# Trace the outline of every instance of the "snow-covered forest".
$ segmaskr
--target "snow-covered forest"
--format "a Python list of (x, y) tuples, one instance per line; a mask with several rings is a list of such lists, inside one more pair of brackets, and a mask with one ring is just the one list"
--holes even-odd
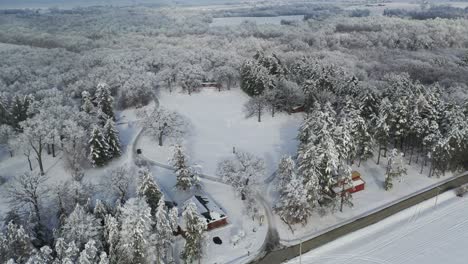
[[(435, 178), (468, 170), (468, 7), (437, 6), (424, 2), (415, 9), (388, 8), (380, 14), (348, 3), (285, 3), (278, 1), (270, 4), (221, 6), (201, 8), (133, 5), (118, 7), (102, 6), (67, 9), (0, 9), (0, 263), (151, 263), (196, 262), (206, 255), (207, 223), (190, 199), (178, 207), (166, 203), (163, 189), (152, 174), (151, 165), (137, 154), (130, 138), (142, 131), (153, 140), (150, 148), (161, 150), (171, 146), (173, 153), (161, 152), (173, 171), (175, 184), (173, 192), (195, 193), (204, 187), (199, 178), (207, 173), (229, 185), (248, 215), (261, 226), (268, 207), (292, 230), (314, 223), (314, 218), (353, 209), (353, 194), (344, 190), (352, 183), (352, 170), (369, 163), (384, 167), (383, 192), (399, 188), (398, 183), (414, 171), (421, 172), (416, 177)], [(246, 119), (261, 127), (267, 121), (300, 116), (301, 124), (295, 133), (284, 136), (298, 141), (297, 150), (273, 161), (233, 147), (231, 157), (216, 159), (216, 171), (202, 171), (194, 165), (181, 141), (194, 136), (189, 113), (180, 114), (177, 106), (167, 109), (162, 98), (182, 94), (194, 97), (203, 93), (205, 85), (214, 86), (217, 93), (239, 90), (249, 99), (238, 105)], [(278, 25), (250, 21), (220, 26), (212, 22), (219, 17), (299, 16), (304, 19), (282, 19)], [(276, 192), (275, 201), (264, 208), (258, 198), (272, 185)], [(271, 177), (268, 166), (273, 162), (275, 172)]]

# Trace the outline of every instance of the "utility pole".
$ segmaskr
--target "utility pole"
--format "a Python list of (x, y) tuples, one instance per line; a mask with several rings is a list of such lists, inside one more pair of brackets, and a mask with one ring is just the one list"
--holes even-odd
[(300, 248), (299, 264), (302, 264), (302, 238), (300, 241), (300, 245), (299, 250)]
[(440, 187), (437, 187), (437, 193), (435, 201), (435, 205), (433, 206), (437, 206), (438, 198), (440, 191), (441, 190)]

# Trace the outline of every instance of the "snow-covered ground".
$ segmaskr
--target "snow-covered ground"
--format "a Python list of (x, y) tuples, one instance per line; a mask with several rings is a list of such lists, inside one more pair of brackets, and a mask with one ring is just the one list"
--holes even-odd
[[(317, 263), (324, 264), (344, 264), (353, 263), (368, 264), (372, 263), (383, 264), (406, 264), (413, 263), (436, 264), (446, 263), (455, 264), (467, 264), (468, 253), (466, 247), (468, 243), (468, 198), (455, 197), (454, 192), (447, 192), (439, 196), (437, 202), (435, 198), (405, 210), (378, 223), (339, 239), (302, 256), (302, 263), (307, 264)], [(299, 257), (286, 263), (291, 264), (299, 263)]]
[[(276, 169), (278, 162), (283, 155), (296, 153), (298, 143), (296, 139), (298, 128), (302, 120), (302, 114), (277, 114), (273, 119), (268, 112), (262, 118), (262, 123), (257, 122), (256, 118), (246, 119), (242, 107), (249, 97), (239, 89), (219, 92), (213, 89), (207, 88), (198, 93), (188, 94), (175, 92), (171, 93), (162, 92), (159, 99), (162, 107), (179, 112), (190, 121), (191, 129), (190, 134), (185, 137), (183, 144), (189, 154), (191, 162), (200, 166), (203, 173), (215, 176), (217, 164), (220, 160), (232, 157), (233, 146), (237, 149), (250, 152), (264, 159), (267, 167), (267, 175), (272, 174)], [(159, 147), (153, 138), (143, 135), (137, 147), (142, 149), (145, 156), (153, 160), (163, 163), (168, 163), (168, 159), (172, 154), (172, 148), (167, 139), (163, 147)]]
[[(329, 230), (379, 210), (399, 201), (407, 198), (415, 194), (449, 179), (454, 175), (448, 174), (444, 177), (439, 178), (435, 177), (431, 178), (427, 177), (427, 166), (421, 175), (420, 172), (420, 164), (414, 164), (408, 167), (408, 175), (404, 176), (402, 182), (394, 181), (394, 188), (389, 191), (385, 191), (384, 187), (386, 158), (382, 158), (380, 165), (376, 165), (374, 158), (364, 163), (360, 167), (354, 166), (353, 169), (360, 172), (365, 183), (366, 181), (365, 190), (353, 194), (353, 198), (354, 208), (344, 208), (343, 212), (338, 212), (321, 216), (315, 213), (309, 220), (305, 226), (299, 225), (293, 226), (294, 232), (293, 234), (290, 228), (275, 214), (278, 231), (281, 239), (281, 243), (286, 245), (291, 244), (298, 244), (300, 240), (308, 239), (319, 235)], [(275, 205), (277, 194), (270, 185), (270, 202)]]

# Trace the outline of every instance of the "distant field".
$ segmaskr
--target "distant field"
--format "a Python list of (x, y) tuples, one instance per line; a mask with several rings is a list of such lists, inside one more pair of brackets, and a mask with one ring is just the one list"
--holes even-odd
[[(418, 9), (420, 8), (420, 4), (416, 3), (413, 1), (410, 1), (406, 2), (402, 2), (384, 3), (380, 5), (376, 4), (367, 5), (363, 4), (359, 5), (353, 5), (343, 8), (348, 10), (359, 9), (369, 9), (373, 15), (382, 15), (384, 10), (387, 9)], [(468, 2), (461, 2), (439, 1), (438, 0), (437, 5), (448, 5), (456, 7), (463, 8), (468, 7)]]

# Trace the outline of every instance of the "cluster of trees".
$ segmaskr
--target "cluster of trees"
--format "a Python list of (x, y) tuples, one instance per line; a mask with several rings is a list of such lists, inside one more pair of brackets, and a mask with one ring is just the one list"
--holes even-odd
[(428, 8), (424, 8), (421, 10), (392, 9), (384, 9), (384, 16), (390, 16), (405, 17), (413, 19), (422, 20), (441, 18), (446, 19), (451, 19), (468, 18), (468, 8), (462, 9), (464, 8), (452, 7), (454, 6), (433, 5)]
[(93, 118), (97, 120), (97, 124), (93, 124), (89, 144), (90, 148), (89, 153), (89, 159), (93, 166), (102, 166), (108, 161), (114, 158), (119, 157), (121, 153), (119, 135), (114, 122), (115, 117), (113, 108), (114, 102), (113, 98), (107, 85), (100, 82), (95, 93), (95, 99), (93, 100), (88, 92), (83, 92), (82, 97), (82, 110)]
[[(43, 264), (62, 263), (98, 264), (109, 263), (168, 263), (174, 260), (173, 244), (179, 225), (179, 214), (176, 207), (168, 208), (159, 187), (148, 169), (142, 168), (138, 173), (138, 184), (135, 191), (136, 197), (128, 198), (129, 187), (133, 180), (132, 171), (122, 167), (111, 171), (103, 183), (103, 190), (114, 193), (116, 204), (93, 199), (93, 187), (83, 181), (81, 177), (74, 177), (72, 181), (52, 189), (46, 183), (46, 175), (27, 173), (17, 177), (8, 185), (7, 191), (10, 203), (17, 209), (11, 211), (5, 219), (6, 225), (4, 232), (0, 232), (0, 262), (5, 263), (39, 263)], [(196, 205), (189, 201), (185, 205), (182, 215), (186, 242), (181, 257), (187, 264), (199, 259), (203, 256), (204, 234), (207, 222), (197, 212)], [(58, 223), (53, 232), (45, 223), (53, 220), (55, 214), (47, 213), (51, 205), (50, 195), (59, 207), (56, 216)]]
[(31, 172), (34, 168), (32, 158), (34, 157), (38, 164), (41, 174), (45, 173), (43, 158), (44, 152), (55, 157), (58, 149), (63, 152), (69, 167), (74, 171), (79, 170), (81, 166), (86, 164), (87, 157), (94, 166), (101, 166), (107, 161), (121, 154), (119, 136), (114, 121), (113, 99), (106, 85), (100, 83), (93, 99), (88, 92), (84, 92), (82, 98), (82, 105), (80, 109), (60, 91), (55, 89), (42, 90), (34, 95), (8, 97), (7, 93), (0, 103), (0, 107), (2, 116), (0, 126), (1, 144), (8, 148), (12, 157), (15, 153), (26, 156)]
[(241, 72), (241, 89), (246, 93), (252, 97), (244, 106), (247, 117), (256, 116), (258, 121), (261, 122), (261, 118), (265, 111), (270, 110), (272, 117), (277, 112), (290, 112), (294, 106), (298, 105), (300, 101), (299, 90), (296, 84), (286, 79), (287, 71), (284, 65), (275, 54), (268, 55), (263, 52), (258, 51), (252, 60), (248, 60), (242, 65)]
[(407, 173), (406, 165), (420, 162), (421, 174), (427, 166), (428, 176), (442, 176), (448, 171), (457, 172), (468, 168), (468, 123), (466, 119), (468, 101), (463, 103), (443, 96), (442, 89), (438, 84), (427, 86), (411, 79), (408, 74), (389, 74), (380, 83), (380, 89), (366, 87), (352, 77), (348, 77), (334, 66), (313, 67), (314, 62), (300, 64), (297, 70), (303, 76), (313, 78), (303, 82), (303, 90), (310, 95), (305, 98), (307, 114), (298, 136), (300, 143), (297, 155), (297, 166), (291, 158), (284, 158), (279, 165), (279, 189), (280, 197), (276, 209), (281, 217), (289, 224), (305, 223), (313, 210), (317, 209), (321, 212), (328, 208), (342, 210), (344, 205), (352, 205), (351, 194), (344, 191), (351, 182), (351, 165), (376, 155), (377, 165), (381, 160), (381, 156), (387, 157), (385, 177), (385, 190), (393, 188), (394, 179), (399, 179)]

